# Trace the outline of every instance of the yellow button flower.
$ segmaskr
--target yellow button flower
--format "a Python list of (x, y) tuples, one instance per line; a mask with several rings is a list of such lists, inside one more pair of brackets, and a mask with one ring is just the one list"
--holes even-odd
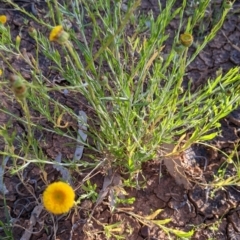
[(49, 38), (50, 41), (54, 41), (60, 43), (58, 44), (63, 44), (68, 40), (69, 36), (69, 34), (63, 30), (63, 28), (60, 24), (59, 26), (55, 26), (50, 33)]
[(7, 19), (6, 15), (0, 15), (0, 23), (5, 24), (7, 20)]
[(61, 182), (54, 182), (47, 187), (43, 194), (43, 204), (47, 211), (48, 211), (54, 214), (61, 214), (66, 213), (73, 207), (74, 203), (75, 194), (73, 188), (69, 185), (67, 183)]

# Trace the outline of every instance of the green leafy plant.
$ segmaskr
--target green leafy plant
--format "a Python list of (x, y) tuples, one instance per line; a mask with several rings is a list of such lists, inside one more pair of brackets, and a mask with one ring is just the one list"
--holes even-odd
[(98, 193), (96, 191), (97, 185), (95, 184), (91, 184), (90, 180), (87, 180), (85, 185), (82, 185), (81, 187), (86, 193), (81, 195), (79, 199), (79, 200), (84, 199), (90, 199), (94, 202), (96, 202), (98, 195)]
[(3, 197), (4, 205), (1, 210), (5, 212), (6, 221), (4, 222), (0, 220), (0, 230), (4, 232), (5, 236), (2, 236), (2, 239), (5, 240), (12, 240), (14, 239), (13, 236), (11, 220), (11, 218), (8, 207), (7, 206), (6, 200), (5, 196)]
[[(225, 154), (224, 153), (224, 157), (226, 157), (226, 160), (218, 170), (217, 175), (216, 173), (215, 178), (211, 184), (209, 185), (213, 187), (215, 191), (219, 189), (224, 188), (228, 186), (232, 186), (232, 187), (236, 186), (240, 186), (240, 161), (238, 153), (239, 144), (240, 143), (236, 144), (233, 150), (229, 155)], [(233, 173), (230, 175), (228, 172), (228, 171), (229, 167)]]
[[(76, 22), (83, 37), (83, 42), (79, 41), (75, 32), (61, 29), (61, 37), (64, 33), (67, 37), (61, 44), (63, 52), (52, 48), (47, 38), (40, 33), (35, 33), (34, 37), (37, 41), (39, 51), (44, 53), (56, 64), (55, 68), (70, 83), (65, 89), (83, 94), (95, 112), (95, 118), (90, 127), (90, 133), (95, 141), (95, 149), (99, 152), (110, 154), (112, 165), (124, 167), (126, 172), (134, 173), (141, 169), (141, 163), (161, 155), (177, 154), (183, 151), (194, 143), (212, 139), (218, 134), (219, 120), (227, 115), (238, 105), (239, 99), (238, 89), (239, 72), (238, 68), (231, 69), (228, 73), (209, 80), (207, 85), (193, 94), (189, 89), (182, 89), (182, 82), (185, 76), (186, 69), (208, 42), (212, 40), (223, 23), (229, 8), (223, 8), (222, 16), (202, 42), (197, 45), (194, 53), (188, 54), (188, 46), (182, 46), (180, 52), (175, 50), (181, 43), (179, 39), (181, 31), (191, 33), (194, 27), (204, 16), (204, 12), (210, 1), (199, 4), (199, 8), (194, 12), (194, 17), (188, 17), (187, 26), (183, 27), (184, 18), (183, 17), (186, 6), (185, 0), (180, 8), (174, 8), (175, 0), (167, 1), (166, 6), (155, 20), (150, 14), (148, 21), (149, 26), (147, 38), (138, 33), (127, 35), (126, 31), (127, 25), (131, 18), (139, 19), (134, 13), (141, 2), (137, 1), (129, 5), (126, 13), (121, 11), (121, 4), (117, 3), (112, 6), (110, 1), (101, 2), (96, 6), (84, 1), (75, 7), (57, 5), (58, 19), (68, 18)], [(56, 90), (61, 90), (61, 86), (47, 87), (42, 82), (35, 66), (34, 77), (34, 82), (29, 88), (29, 105), (53, 122), (48, 108), (52, 104), (76, 117), (72, 111), (49, 97), (49, 92)], [(166, 30), (169, 23), (178, 17), (179, 27), (174, 39), (170, 40)], [(83, 9), (88, 16), (91, 23), (92, 35), (88, 42), (85, 30), (88, 26), (80, 13)], [(174, 144), (180, 147), (173, 152), (164, 154), (162, 144)], [(163, 53), (167, 40), (173, 46), (167, 53)], [(94, 53), (96, 41), (100, 42), (101, 46), (98, 51)], [(62, 129), (55, 129), (60, 135)], [(41, 107), (45, 104), (44, 111)], [(67, 60), (64, 64), (63, 58)], [(132, 56), (137, 53), (137, 57)], [(230, 91), (230, 95), (225, 93)]]
[[(73, 19), (79, 22), (81, 34), (85, 36), (83, 20), (78, 14), (80, 8), (84, 8), (92, 23), (93, 34), (91, 42), (79, 42), (74, 32), (71, 32), (71, 40), (81, 51), (80, 57), (70, 41), (65, 41), (61, 46), (68, 52), (69, 64), (64, 68), (59, 60), (58, 65), (62, 67), (58, 69), (70, 83), (74, 80), (74, 85), (79, 86), (79, 90), (87, 99), (91, 106), (95, 109), (97, 125), (91, 126), (90, 130), (95, 140), (96, 145), (101, 152), (107, 151), (111, 156), (111, 164), (125, 167), (126, 172), (134, 173), (141, 169), (141, 163), (159, 156), (163, 144), (177, 144), (180, 138), (181, 142), (175, 152), (165, 154), (176, 154), (183, 151), (195, 143), (212, 139), (218, 134), (219, 120), (230, 113), (239, 103), (238, 86), (239, 72), (238, 68), (232, 69), (223, 76), (219, 75), (216, 79), (209, 79), (207, 86), (192, 94), (190, 90), (181, 88), (187, 66), (192, 62), (197, 55), (216, 34), (221, 26), (229, 8), (224, 8), (222, 16), (202, 42), (198, 44), (194, 53), (188, 56), (188, 46), (182, 46), (180, 52), (175, 50), (179, 43), (180, 31), (191, 32), (195, 24), (203, 18), (203, 14), (208, 5), (206, 2), (201, 4), (194, 14), (194, 18), (189, 18), (185, 30), (182, 26), (186, 2), (184, 1), (181, 7), (173, 9), (175, 1), (168, 1), (166, 7), (156, 19), (149, 17), (149, 37), (143, 39), (137, 34), (126, 36), (125, 28), (132, 15), (139, 5), (138, 1), (130, 5), (126, 14), (121, 13), (119, 4), (112, 6), (110, 0), (100, 4), (99, 8), (83, 1), (83, 5), (71, 12)], [(172, 43), (172, 48), (164, 58), (164, 44), (170, 39), (165, 30), (169, 24), (175, 17), (179, 17), (179, 28)], [(96, 40), (102, 43), (99, 50), (93, 55)], [(74, 73), (65, 74), (74, 68)], [(132, 57), (135, 53), (139, 54), (137, 58)], [(125, 36), (128, 41), (122, 41)], [(105, 65), (109, 72), (104, 70)], [(231, 90), (231, 94), (225, 93)], [(113, 11), (113, 15), (109, 11)]]
[[(185, 17), (188, 1), (184, 0), (178, 8), (175, 0), (168, 0), (164, 8), (159, 0), (160, 13), (155, 18), (150, 12), (147, 16), (139, 13), (140, 0), (130, 1), (123, 8), (122, 1), (75, 1), (64, 1), (63, 5), (56, 1), (47, 1), (49, 12), (49, 20), (53, 26), (33, 16), (10, 0), (4, 0), (9, 4), (29, 17), (50, 33), (50, 38), (40, 29), (30, 29), (29, 34), (36, 42), (36, 53), (31, 58), (21, 51), (21, 38), (12, 39), (10, 28), (0, 25), (0, 56), (11, 71), (27, 85), (28, 93), (21, 102), (25, 116), (20, 117), (1, 106), (1, 112), (9, 115), (24, 125), (28, 131), (27, 146), (17, 151), (6, 149), (0, 152), (3, 156), (11, 156), (15, 167), (14, 172), (20, 172), (31, 163), (55, 164), (38, 150), (38, 143), (33, 136), (34, 132), (53, 133), (66, 138), (91, 150), (91, 162), (84, 158), (77, 162), (57, 163), (63, 166), (77, 169), (100, 166), (103, 161), (108, 168), (120, 169), (127, 179), (128, 186), (136, 186), (131, 181), (141, 170), (142, 162), (163, 157), (178, 156), (193, 144), (211, 140), (219, 133), (220, 121), (240, 104), (239, 84), (240, 76), (238, 67), (231, 69), (226, 74), (219, 74), (195, 92), (191, 92), (191, 85), (183, 89), (183, 81), (186, 76), (186, 69), (203, 49), (216, 35), (228, 13), (232, 3), (224, 0), (221, 6), (221, 16), (217, 17), (215, 22), (204, 39), (195, 40), (194, 30), (203, 19), (211, 1), (199, 1), (191, 16)], [(52, 96), (55, 92), (67, 92), (68, 96), (76, 94), (76, 103), (80, 95), (87, 102), (86, 107), (91, 110), (88, 125), (88, 136), (92, 140), (86, 142), (76, 137), (76, 129), (72, 131), (60, 124), (64, 113), (77, 120), (78, 116), (75, 112)], [(52, 83), (44, 73), (39, 60), (41, 54), (52, 63), (51, 69), (56, 71), (67, 83), (64, 87)], [(12, 67), (7, 55), (17, 56), (30, 68), (31, 82), (25, 81), (23, 76)], [(187, 233), (165, 227), (172, 219), (158, 220), (151, 219), (153, 223), (161, 227), (166, 232), (183, 238), (192, 237), (193, 231)], [(97, 198), (96, 186), (87, 181), (81, 187), (86, 193), (79, 198), (90, 198), (95, 202)], [(31, 111), (48, 121), (49, 125), (43, 126), (31, 117)], [(178, 21), (178, 26), (172, 39), (168, 32), (168, 27), (172, 21)], [(109, 237), (119, 230), (115, 224), (105, 229)], [(9, 81), (3, 81), (0, 86), (8, 93), (9, 89)], [(15, 94), (6, 94), (11, 101), (17, 98), (15, 90)], [(141, 222), (145, 222), (146, 218), (132, 214)], [(0, 135), (6, 139), (6, 133), (1, 130)], [(168, 150), (165, 146), (174, 146)], [(19, 159), (22, 164), (18, 166)]]
[(0, 222), (0, 228), (3, 229), (3, 230), (5, 234), (5, 236), (2, 236), (2, 239), (5, 240), (13, 240), (12, 229), (12, 227), (10, 225), (6, 224), (1, 221)]

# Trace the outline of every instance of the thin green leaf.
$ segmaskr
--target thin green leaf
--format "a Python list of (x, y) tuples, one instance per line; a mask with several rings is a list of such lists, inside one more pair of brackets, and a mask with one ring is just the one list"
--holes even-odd
[(172, 221), (171, 219), (166, 219), (162, 220), (153, 220), (152, 222), (160, 227), (163, 225), (164, 225)]
[(177, 236), (183, 238), (191, 238), (189, 237), (193, 236), (194, 232), (193, 228), (191, 231), (187, 232), (179, 230), (172, 230), (171, 228), (171, 232)]
[(145, 219), (150, 220), (156, 219), (155, 218), (156, 216), (163, 211), (163, 209), (159, 209), (155, 211), (151, 214), (147, 216), (145, 216)]

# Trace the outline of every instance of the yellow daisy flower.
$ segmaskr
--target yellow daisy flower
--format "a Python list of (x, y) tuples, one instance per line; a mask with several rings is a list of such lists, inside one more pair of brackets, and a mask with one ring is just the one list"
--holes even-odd
[(60, 43), (58, 44), (63, 44), (68, 40), (69, 36), (69, 34), (62, 29), (64, 28), (60, 25), (56, 26), (55, 26), (50, 33), (49, 38), (50, 41), (54, 41)]
[(54, 182), (47, 187), (43, 194), (43, 204), (46, 209), (47, 210), (52, 213), (57, 214), (61, 214), (66, 213), (73, 207), (74, 203), (75, 194), (73, 188), (69, 185), (67, 183), (61, 182)]
[(6, 15), (0, 15), (0, 23), (5, 24), (7, 20), (7, 19)]
[(2, 76), (3, 72), (0, 68), (0, 76)]

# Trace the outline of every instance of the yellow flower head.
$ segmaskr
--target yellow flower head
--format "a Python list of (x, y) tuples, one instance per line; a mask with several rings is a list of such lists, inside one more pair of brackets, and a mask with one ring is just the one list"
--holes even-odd
[(0, 15), (0, 23), (5, 24), (7, 20), (7, 19), (6, 15)]
[(71, 186), (66, 183), (62, 182), (54, 182), (47, 187), (43, 194), (43, 204), (46, 209), (47, 210), (52, 213), (57, 214), (61, 214), (66, 213), (71, 209), (74, 204), (75, 193)]
[(59, 44), (63, 44), (68, 40), (69, 36), (69, 34), (63, 30), (63, 28), (60, 24), (59, 26), (55, 26), (50, 33), (49, 38), (50, 41), (55, 41), (59, 43)]

